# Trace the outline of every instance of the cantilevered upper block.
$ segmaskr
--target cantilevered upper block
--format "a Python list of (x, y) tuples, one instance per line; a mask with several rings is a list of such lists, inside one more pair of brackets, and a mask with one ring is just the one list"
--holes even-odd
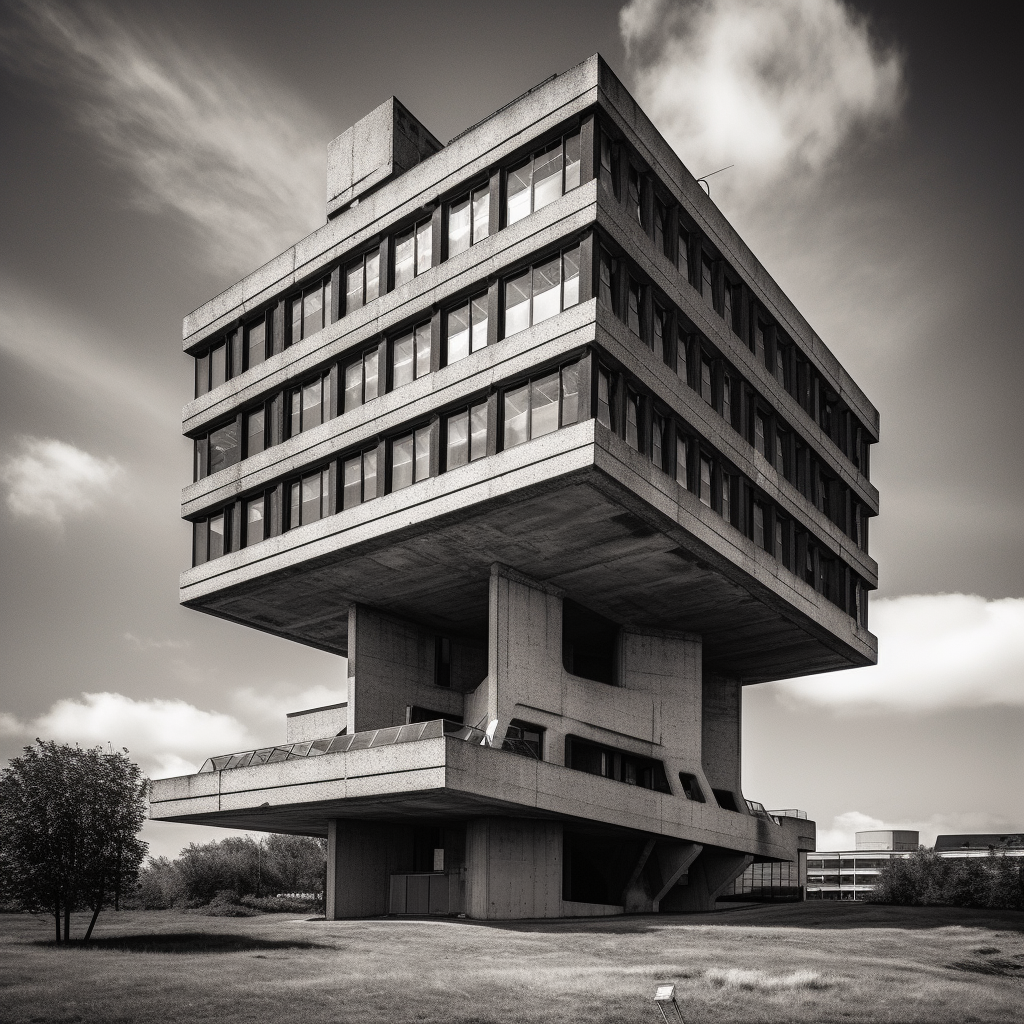
[(327, 212), (328, 218), (355, 200), (360, 199), (392, 178), (403, 173), (442, 148), (441, 144), (395, 97), (391, 97), (330, 143), (328, 147), (327, 191)]

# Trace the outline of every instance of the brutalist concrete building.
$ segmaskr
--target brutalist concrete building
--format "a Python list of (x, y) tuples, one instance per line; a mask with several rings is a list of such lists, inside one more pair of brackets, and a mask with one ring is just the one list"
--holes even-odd
[(814, 845), (813, 821), (765, 813), (740, 790), (740, 688), (762, 681), (874, 663), (877, 643), (867, 629), (867, 595), (877, 584), (866, 537), (879, 500), (868, 478), (870, 446), (879, 438), (877, 412), (756, 259), (598, 55), (532, 90), (444, 145), (392, 98), (329, 145), (326, 224), (184, 320), (184, 349), (196, 362), (196, 397), (184, 410), (184, 433), (195, 441), (195, 482), (184, 490), (182, 515), (193, 525), (194, 564), (180, 579), (184, 605), (348, 658), (338, 704), (288, 716), (286, 744), (211, 758), (198, 774), (154, 783), (153, 818), (329, 837), (328, 916), (447, 912), (494, 919), (707, 908), (751, 862), (791, 862)]

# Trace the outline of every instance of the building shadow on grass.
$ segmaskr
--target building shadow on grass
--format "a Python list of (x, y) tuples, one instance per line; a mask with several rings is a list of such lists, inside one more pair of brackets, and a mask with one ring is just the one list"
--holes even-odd
[(328, 949), (332, 947), (300, 939), (288, 939), (276, 940), (229, 933), (179, 932), (95, 937), (87, 943), (75, 942), (68, 945), (57, 946), (51, 941), (39, 941), (34, 944), (56, 949), (105, 950), (139, 953), (157, 953), (206, 954), (248, 952), (266, 952), (290, 950)]

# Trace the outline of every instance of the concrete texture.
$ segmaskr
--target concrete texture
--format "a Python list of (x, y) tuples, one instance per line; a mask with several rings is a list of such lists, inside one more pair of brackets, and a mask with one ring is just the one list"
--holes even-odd
[(334, 705), (289, 713), (286, 717), (286, 731), (285, 742), (289, 743), (317, 739), (339, 734), (348, 726), (347, 706), (344, 702)]

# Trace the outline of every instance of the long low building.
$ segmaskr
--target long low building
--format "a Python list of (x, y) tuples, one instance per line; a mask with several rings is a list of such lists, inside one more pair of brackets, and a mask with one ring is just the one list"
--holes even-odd
[(327, 224), (184, 319), (184, 351), (195, 360), (195, 397), (183, 410), (183, 431), (195, 444), (195, 480), (183, 493), (182, 513), (193, 529), (193, 564), (180, 578), (185, 606), (347, 658), (337, 704), (289, 715), (285, 744), (211, 758), (196, 775), (153, 783), (153, 818), (328, 837), (328, 916), (462, 912), (485, 919), (707, 908), (752, 863), (786, 863), (814, 847), (814, 822), (764, 813), (740, 791), (740, 716), (743, 685), (876, 662), (866, 603), (878, 571), (868, 552), (868, 524), (879, 508), (868, 465), (879, 427), (876, 410), (728, 223), (598, 55), (543, 83), (444, 145), (392, 98), (329, 145)]

